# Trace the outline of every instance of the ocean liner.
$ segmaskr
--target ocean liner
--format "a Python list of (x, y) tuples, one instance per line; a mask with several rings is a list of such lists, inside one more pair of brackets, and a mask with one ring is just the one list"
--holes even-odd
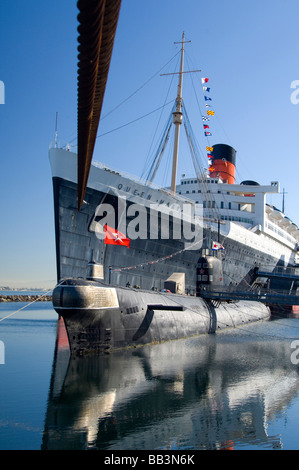
[[(152, 181), (153, 174), (145, 181), (99, 163), (91, 163), (90, 146), (83, 170), (80, 158), (80, 146), (85, 147), (78, 125), (78, 156), (68, 149), (50, 148), (49, 155), (53, 180), (58, 284), (53, 293), (53, 307), (64, 318), (72, 351), (78, 353), (93, 350), (101, 352), (121, 347), (179, 338), (208, 332), (269, 317), (269, 308), (260, 303), (244, 301), (212, 303), (204, 299), (200, 293), (207, 290), (251, 289), (254, 285), (275, 282), (263, 277), (258, 277), (259, 272), (270, 272), (279, 267), (283, 270), (297, 268), (299, 232), (297, 226), (281, 211), (266, 203), (266, 194), (279, 192), (278, 181), (265, 186), (252, 181), (235, 182), (236, 150), (227, 144), (215, 144), (210, 150), (211, 163), (209, 171), (201, 169), (193, 155), (195, 174), (193, 178), (184, 177), (177, 183), (177, 163), (179, 147), (179, 134), (184, 115), (186, 132), (190, 139), (190, 148), (195, 150), (182, 99), (182, 86), (184, 47), (184, 34), (182, 41), (178, 90), (172, 115), (175, 128), (175, 140), (171, 184), (170, 188), (158, 188)], [(280, 278), (280, 287), (296, 290), (296, 282)], [(80, 78), (85, 77), (81, 69), (79, 80), (78, 124), (80, 124)], [(80, 21), (85, 22), (87, 16), (81, 11)]]

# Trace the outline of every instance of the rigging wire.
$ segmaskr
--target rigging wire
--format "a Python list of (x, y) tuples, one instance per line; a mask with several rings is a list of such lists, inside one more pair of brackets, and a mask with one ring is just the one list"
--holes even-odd
[(145, 177), (146, 181), (150, 182), (150, 184), (153, 180), (161, 162), (165, 149), (169, 139), (169, 135), (172, 124), (172, 114), (175, 109), (175, 102), (174, 104), (165, 127), (163, 132), (162, 137), (160, 140), (160, 143), (151, 164), (146, 177), (144, 175), (145, 169), (140, 177), (144, 178)]
[[(172, 156), (172, 150), (170, 146), (168, 148), (168, 152), (166, 160), (166, 162), (163, 179), (162, 180), (162, 187), (166, 187), (170, 185), (169, 179), (169, 175), (171, 175)], [(174, 131), (172, 134), (172, 138), (174, 138)]]
[[(197, 98), (197, 96), (195, 84), (193, 79), (193, 75), (191, 75), (191, 80), (195, 96), (196, 96), (196, 102), (201, 115), (203, 116), (199, 102)], [(227, 135), (220, 121), (220, 119), (217, 112), (215, 112), (215, 114), (216, 120), (218, 124), (222, 129), (222, 131), (228, 140), (229, 144), (231, 142), (229, 137)], [(239, 212), (236, 210), (232, 209), (228, 209), (227, 216), (232, 216), (239, 217)], [(228, 199), (225, 193), (222, 193), (222, 198), (224, 205), (228, 206)], [(209, 201), (209, 198), (207, 198), (207, 205), (211, 207), (208, 208), (212, 209), (213, 203), (216, 207), (216, 201), (212, 202)], [(220, 211), (216, 210), (216, 218), (222, 219), (221, 218)], [(208, 142), (208, 146), (213, 146), (210, 144), (210, 140), (208, 136), (206, 136), (207, 142)], [(240, 175), (238, 171), (238, 167), (237, 166), (236, 171), (237, 174), (240, 178)], [(239, 223), (238, 219), (233, 221), (238, 224)], [(207, 194), (207, 186), (205, 192), (205, 194)], [(215, 109), (214, 104), (213, 107)], [(210, 213), (213, 214), (213, 212)], [(197, 80), (197, 75), (196, 78)]]
[(166, 135), (164, 140), (163, 145), (161, 149), (158, 154), (159, 156), (156, 163), (155, 167), (152, 172), (150, 172), (147, 178), (147, 179), (151, 184), (153, 180), (161, 162), (162, 158), (168, 142), (169, 140), (169, 136), (171, 128), (171, 122), (170, 125), (168, 127)]
[[(222, 133), (225, 138), (227, 143), (232, 146), (233, 146), (231, 137), (228, 135), (227, 131), (222, 123), (222, 122), (216, 110), (213, 118), (217, 123), (218, 128), (220, 128)], [(238, 177), (239, 181), (241, 181), (245, 178), (241, 175), (239, 170), (239, 166), (237, 166), (236, 169), (236, 174)], [(195, 94), (197, 93), (195, 91), (196, 87), (194, 83), (193, 76), (193, 75), (191, 75), (192, 83)], [(208, 136), (206, 136), (207, 142), (208, 142), (208, 146), (213, 146), (210, 144), (210, 140)], [(194, 79), (197, 80), (201, 88), (201, 84), (202, 85), (198, 78), (197, 74)], [(188, 58), (190, 59), (186, 53), (186, 59), (188, 62)], [(213, 101), (213, 108), (215, 111), (215, 104)], [(241, 160), (239, 161), (243, 164), (245, 163)], [(199, 108), (200, 110), (200, 106), (198, 106)]]
[[(147, 85), (150, 82), (168, 65), (173, 61), (175, 57), (177, 57), (180, 52), (179, 50), (172, 58), (168, 61), (156, 72), (141, 85), (132, 93), (126, 98), (113, 108), (109, 111), (102, 117), (101, 116), (101, 121), (102, 121), (125, 103), (128, 101)], [(105, 133), (97, 136), (97, 138), (107, 134), (111, 132), (113, 132), (123, 127), (125, 127), (125, 125), (123, 125)], [(77, 136), (68, 142), (71, 148), (72, 147), (77, 147), (77, 144), (70, 145), (73, 142), (77, 139)], [(128, 125), (136, 121), (131, 121), (131, 122), (126, 125)], [(157, 110), (161, 109), (162, 108), (158, 108)], [(137, 120), (140, 118), (136, 119)]]
[(172, 62), (172, 60), (181, 52), (179, 51), (165, 64), (155, 73), (139, 87), (130, 95), (126, 98), (120, 103), (104, 115), (101, 119), (102, 120), (104, 119), (125, 103), (130, 99), (142, 89), (162, 71), (168, 64)]
[[(190, 150), (195, 171), (197, 178), (197, 182), (203, 190), (203, 194), (205, 197), (212, 214), (214, 213), (214, 219), (218, 220), (220, 218), (220, 214), (216, 206), (216, 202), (213, 193), (211, 193), (207, 183), (207, 178), (202, 169), (198, 156), (200, 152), (198, 147), (196, 141), (191, 125), (186, 109), (185, 104), (184, 109), (185, 116), (184, 125)], [(201, 183), (198, 182), (201, 181)]]
[(97, 139), (111, 133), (130, 125), (156, 112), (170, 104), (173, 103), (173, 99), (165, 104), (133, 120), (116, 128), (113, 129), (102, 134), (97, 135), (96, 139)]
[[(1, 322), (10, 317), (16, 314), (33, 304), (39, 301), (44, 297), (50, 293), (53, 292), (53, 288), (51, 288), (43, 294), (39, 296), (35, 299), (22, 307), (16, 311), (15, 311), (4, 317), (0, 319), (0, 323)], [(65, 281), (63, 280), (62, 280), (54, 287), (56, 287), (60, 285)]]
[[(161, 121), (162, 115), (162, 110), (159, 118), (157, 121), (155, 130), (153, 135), (152, 142), (149, 148), (147, 156), (145, 160), (144, 167), (142, 174), (142, 178), (145, 175), (147, 166), (150, 164), (151, 160), (151, 150), (153, 146), (155, 138), (156, 135)], [(174, 77), (174, 75), (173, 74), (169, 84), (167, 94), (166, 93), (164, 104), (168, 98), (173, 83)], [(176, 66), (177, 68), (178, 61), (176, 62)], [(163, 139), (160, 139), (160, 143), (161, 141)]]

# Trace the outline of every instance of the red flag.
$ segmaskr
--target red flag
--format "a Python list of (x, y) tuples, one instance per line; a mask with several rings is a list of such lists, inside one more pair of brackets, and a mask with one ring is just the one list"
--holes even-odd
[(105, 226), (105, 244), (116, 245), (120, 245), (127, 246), (129, 249), (130, 243), (130, 239), (126, 238), (125, 235), (115, 229), (112, 228), (106, 225)]
[(202, 126), (205, 128), (203, 129), (208, 129), (210, 127), (207, 125)]

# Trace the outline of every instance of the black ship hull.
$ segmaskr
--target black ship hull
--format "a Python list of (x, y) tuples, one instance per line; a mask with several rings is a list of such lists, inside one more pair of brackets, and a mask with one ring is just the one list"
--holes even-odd
[[(87, 268), (92, 252), (96, 261), (103, 265), (103, 274), (105, 282), (121, 286), (136, 286), (148, 290), (155, 289), (160, 290), (164, 288), (164, 283), (174, 272), (185, 273), (185, 285), (187, 294), (196, 295), (197, 263), (201, 256), (204, 243), (198, 245), (198, 249), (184, 249), (184, 241), (175, 239), (153, 239), (149, 238), (132, 240), (129, 250), (122, 246), (113, 246), (105, 245), (103, 240), (98, 238), (94, 225), (96, 224), (95, 215), (98, 205), (105, 201), (117, 206), (117, 196), (87, 188), (84, 205), (79, 213), (76, 208), (77, 200), (77, 184), (58, 178), (53, 178), (56, 237), (57, 280), (69, 278), (86, 278)], [(243, 243), (222, 233), (223, 227), (218, 232), (218, 227), (215, 223), (210, 228), (202, 227), (202, 240), (212, 239), (217, 240), (225, 245), (225, 251), (222, 255), (223, 261), (223, 276), (221, 283), (224, 287), (242, 285), (249, 286), (254, 280), (254, 270), (257, 266), (266, 265), (270, 271), (281, 263), (280, 259), (262, 250)]]

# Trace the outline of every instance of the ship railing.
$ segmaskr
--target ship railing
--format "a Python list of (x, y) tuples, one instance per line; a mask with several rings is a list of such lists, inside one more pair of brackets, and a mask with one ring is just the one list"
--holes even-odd
[(267, 304), (288, 305), (299, 305), (299, 294), (296, 290), (278, 289), (254, 288), (256, 289), (247, 288), (243, 286), (238, 286), (218, 287), (211, 288), (209, 286), (201, 288), (199, 295), (204, 298), (220, 302), (221, 301), (249, 300), (262, 302)]
[[(264, 287), (257, 285), (252, 286), (238, 285), (222, 286), (202, 285), (201, 288), (202, 291), (210, 292), (229, 293), (235, 292), (236, 293), (253, 293), (286, 295), (290, 294), (290, 289), (272, 289)], [(299, 295), (299, 287), (298, 289), (298, 297)], [(296, 288), (292, 290), (296, 292)]]
[(277, 266), (273, 269), (272, 267), (272, 269), (268, 266), (260, 266), (258, 270), (259, 275), (263, 273), (267, 273), (272, 275), (273, 276), (277, 275), (277, 277), (294, 277), (294, 276), (299, 278), (299, 267), (289, 267)]

